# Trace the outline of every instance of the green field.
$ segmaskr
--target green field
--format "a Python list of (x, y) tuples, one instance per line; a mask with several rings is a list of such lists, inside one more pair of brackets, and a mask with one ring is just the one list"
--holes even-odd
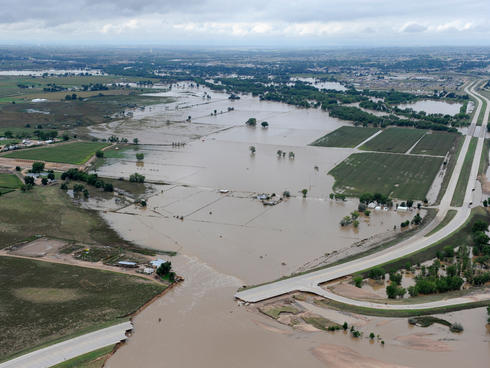
[(423, 200), (431, 185), (442, 163), (443, 158), (377, 153), (357, 153), (350, 156), (328, 173), (335, 178), (334, 190), (354, 197), (366, 192), (372, 193), (377, 192), (397, 198), (406, 199)]
[(476, 137), (472, 137), (470, 142), (468, 148), (457, 183), (451, 202), (451, 206), (459, 207), (463, 205), (464, 198), (465, 196), (472, 165), (478, 140)]
[(448, 211), (443, 219), (435, 228), (425, 235), (426, 237), (431, 235), (437, 232), (444, 227), (454, 218), (457, 213), (457, 210), (450, 209)]
[(354, 147), (358, 145), (368, 138), (380, 130), (377, 128), (366, 128), (346, 126), (342, 126), (334, 131), (318, 139), (311, 144), (312, 146), (333, 147)]
[(2, 323), (2, 332), (0, 336), (0, 360), (18, 352), (94, 327), (99, 327), (110, 322), (115, 322), (129, 315), (150, 299), (164, 290), (165, 286), (138, 277), (74, 266), (10, 257), (0, 257), (0, 292)]
[(411, 154), (423, 154), (441, 156), (445, 156), (455, 142), (458, 135), (453, 133), (438, 132), (434, 132), (425, 135), (417, 144), (411, 152)]
[(481, 126), (482, 124), (486, 109), (487, 105), (487, 104), (486, 100), (482, 99), (483, 101), (481, 110), (477, 120), (477, 126)]
[(426, 132), (424, 130), (405, 128), (388, 128), (359, 148), (363, 150), (383, 152), (404, 153), (408, 151)]
[(112, 352), (114, 351), (115, 345), (111, 345), (88, 353), (74, 358), (54, 366), (51, 368), (102, 368), (105, 362)]
[(75, 142), (71, 143), (50, 145), (46, 147), (30, 149), (27, 149), (15, 151), (4, 156), (8, 158), (14, 158), (35, 160), (71, 164), (82, 164), (89, 160), (94, 155), (96, 151), (109, 145), (107, 143), (93, 142)]
[(22, 183), (19, 178), (15, 175), (6, 173), (0, 173), (0, 194), (4, 194), (12, 191), (20, 187)]
[(56, 186), (35, 186), (32, 190), (24, 193), (19, 190), (3, 195), (0, 199), (0, 249), (26, 239), (32, 238), (36, 235), (41, 234), (49, 237), (58, 238), (89, 244), (100, 244), (114, 246), (123, 246), (128, 244), (118, 234), (107, 225), (97, 212), (80, 208), (74, 205), (68, 195)]

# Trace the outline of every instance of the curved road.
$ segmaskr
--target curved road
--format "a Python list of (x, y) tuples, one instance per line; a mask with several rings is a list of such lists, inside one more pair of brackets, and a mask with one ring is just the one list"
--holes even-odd
[[(458, 181), (471, 138), (475, 132), (476, 123), (482, 107), (482, 99), (487, 100), (487, 106), (481, 129), (479, 129), (478, 142), (462, 208), (458, 208), (457, 214), (445, 227), (428, 237), (423, 237), (420, 233), (404, 241), (395, 246), (380, 252), (362, 258), (324, 269), (237, 292), (235, 298), (248, 302), (257, 302), (295, 291), (302, 291), (311, 292), (344, 303), (356, 305), (382, 309), (423, 309), (461, 304), (473, 301), (476, 296), (450, 299), (431, 303), (402, 305), (391, 305), (363, 302), (342, 297), (322, 289), (319, 284), (340, 278), (371, 267), (377, 266), (422, 249), (446, 237), (459, 228), (467, 219), (470, 214), (473, 191), (477, 178), (480, 159), (489, 115), (490, 101), (485, 97), (475, 92), (474, 87), (480, 82), (478, 81), (464, 88), (466, 92), (474, 97), (479, 103), (466, 136), (446, 191), (439, 206), (438, 219), (442, 220), (450, 208), (450, 204)], [(490, 294), (485, 294), (478, 299), (485, 300), (490, 299)]]

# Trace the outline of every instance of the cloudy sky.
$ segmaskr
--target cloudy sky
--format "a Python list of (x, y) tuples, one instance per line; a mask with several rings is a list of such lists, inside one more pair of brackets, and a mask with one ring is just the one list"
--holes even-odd
[(278, 47), (293, 46), (379, 46), (456, 45), (490, 45), (490, 0), (262, 0), (65, 0), (2, 0), (0, 15), (0, 43), (70, 43), (74, 44), (87, 43), (126, 44), (256, 46)]

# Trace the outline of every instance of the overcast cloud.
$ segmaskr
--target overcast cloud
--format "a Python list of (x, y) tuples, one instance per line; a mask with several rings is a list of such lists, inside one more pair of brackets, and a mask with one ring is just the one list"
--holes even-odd
[(341, 1), (323, 0), (260, 0), (229, 1), (221, 0), (67, 0), (22, 0), (10, 1), (2, 0), (0, 15), (0, 42), (47, 43), (75, 43), (80, 42), (179, 45), (212, 45), (306, 46), (377, 45), (490, 45), (490, 0), (424, 0), (345, 0)]

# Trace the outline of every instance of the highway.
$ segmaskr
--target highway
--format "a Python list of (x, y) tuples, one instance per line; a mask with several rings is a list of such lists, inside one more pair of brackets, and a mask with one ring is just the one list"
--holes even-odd
[[(326, 282), (350, 275), (365, 269), (377, 266), (420, 250), (448, 236), (464, 224), (470, 214), (473, 191), (477, 180), (478, 170), (489, 115), (490, 101), (485, 97), (475, 92), (474, 87), (480, 82), (475, 82), (466, 87), (465, 91), (479, 101), (478, 106), (465, 139), (446, 191), (441, 201), (437, 216), (438, 220), (442, 220), (449, 209), (450, 205), (463, 164), (470, 140), (475, 132), (476, 123), (482, 107), (482, 99), (487, 100), (487, 106), (481, 129), (478, 129), (478, 142), (465, 195), (463, 206), (459, 208), (455, 217), (444, 227), (430, 236), (424, 237), (418, 234), (390, 248), (371, 255), (335, 266), (244, 290), (236, 293), (234, 297), (245, 302), (258, 302), (295, 291), (311, 292), (335, 300), (354, 305), (358, 305), (362, 302), (337, 296), (322, 289), (319, 285)], [(410, 304), (410, 309), (420, 309), (462, 304), (461, 298), (454, 299), (424, 304), (416, 306)], [(387, 309), (386, 304), (369, 303), (371, 308)], [(389, 309), (407, 309), (406, 305), (389, 305)], [(490, 299), (490, 293), (484, 299)]]
[(134, 329), (130, 321), (106, 328), (55, 344), (32, 352), (0, 364), (0, 368), (48, 368), (65, 361), (98, 349), (118, 343), (126, 339), (126, 331)]

